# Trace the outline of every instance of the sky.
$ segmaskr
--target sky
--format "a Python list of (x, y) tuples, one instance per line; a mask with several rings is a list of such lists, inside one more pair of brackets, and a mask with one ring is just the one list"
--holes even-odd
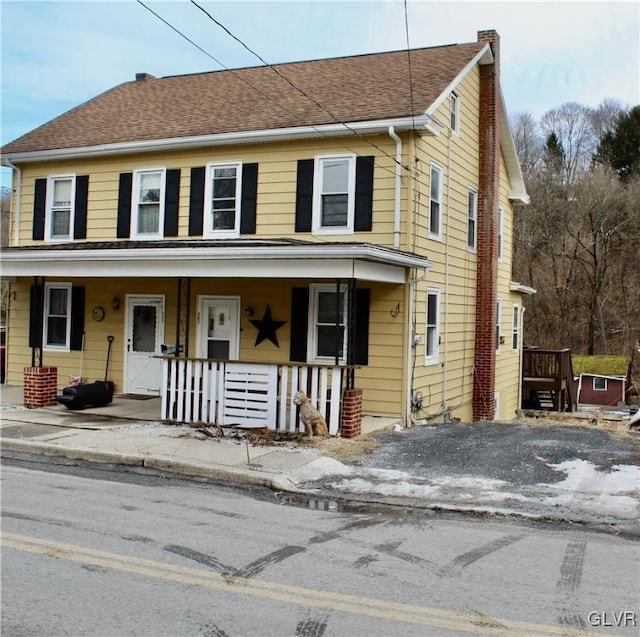
[[(527, 111), (537, 118), (569, 101), (595, 107), (611, 97), (627, 107), (640, 104), (640, 2), (473, 2), (413, 0), (404, 0), (209, 1), (197, 0), (198, 4), (269, 64), (404, 49), (431, 46), (476, 41), (478, 30), (495, 29), (501, 37), (501, 83), (509, 115)], [(3, 145), (87, 100), (123, 82), (132, 81), (138, 72), (147, 72), (158, 77), (261, 65), (261, 61), (221, 28), (190, 0), (0, 0), (1, 44), (1, 141)], [(10, 186), (10, 169), (2, 169), (2, 186)], [(149, 8), (190, 39), (192, 44), (155, 16)]]

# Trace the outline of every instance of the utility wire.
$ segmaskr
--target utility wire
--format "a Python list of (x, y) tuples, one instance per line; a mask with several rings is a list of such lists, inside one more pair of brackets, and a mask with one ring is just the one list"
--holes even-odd
[[(249, 87), (259, 93), (268, 100), (274, 103), (288, 114), (297, 119), (299, 119), (298, 115), (285, 107), (282, 103), (266, 93), (256, 86), (247, 80), (240, 74), (226, 66), (225, 64), (200, 46), (143, 2), (142, 0), (137, 0), (138, 3), (184, 39), (194, 46), (200, 51)], [(313, 124), (307, 125), (324, 137), (333, 138), (330, 134), (323, 131)], [(379, 168), (395, 176), (394, 171), (376, 162), (374, 162)], [(343, 144), (339, 144), (346, 150), (354, 154), (359, 154), (355, 150)], [(379, 148), (357, 133), (357, 131), (352, 131), (367, 143), (377, 148)], [(395, 162), (396, 160), (382, 149), (380, 151)]]
[(413, 83), (412, 78), (411, 57), (411, 53), (409, 39), (409, 30), (408, 13), (407, 0), (404, 0), (405, 31), (406, 35), (409, 80), (410, 102), (412, 118), (412, 128), (415, 133), (415, 111), (414, 106)]
[[(334, 122), (343, 126), (349, 131), (373, 147), (406, 170), (410, 170), (404, 166), (396, 158), (385, 151), (385, 150), (366, 138), (352, 127), (338, 119), (332, 112), (285, 76), (274, 66), (268, 62), (261, 56), (250, 48), (247, 44), (234, 34), (225, 26), (215, 18), (205, 9), (194, 0), (190, 0), (192, 4), (202, 11), (211, 20), (242, 46), (287, 83), (295, 90), (331, 117)], [(412, 102), (412, 116), (413, 114), (413, 100)], [(415, 119), (414, 121), (414, 130), (415, 128)]]

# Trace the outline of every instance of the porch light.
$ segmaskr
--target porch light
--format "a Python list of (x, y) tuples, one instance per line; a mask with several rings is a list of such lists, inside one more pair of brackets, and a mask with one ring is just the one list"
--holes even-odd
[(254, 316), (254, 308), (251, 306), (247, 306), (244, 311), (245, 316), (250, 317)]
[(119, 297), (115, 296), (114, 296), (111, 301), (111, 305), (112, 309), (117, 310), (119, 309), (120, 305), (120, 301)]

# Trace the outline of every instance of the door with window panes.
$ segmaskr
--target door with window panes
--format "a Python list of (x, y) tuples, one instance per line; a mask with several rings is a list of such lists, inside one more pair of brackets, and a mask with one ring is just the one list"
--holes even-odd
[(313, 360), (320, 362), (328, 362), (335, 363), (337, 355), (339, 362), (345, 363), (346, 353), (346, 314), (345, 291), (344, 286), (336, 295), (336, 286), (311, 285), (310, 312), (311, 323), (314, 328), (309, 335), (310, 340), (309, 347)]
[(198, 305), (198, 334), (197, 357), (221, 360), (239, 360), (239, 315), (240, 299), (235, 297), (200, 297)]
[(164, 334), (164, 298), (160, 296), (127, 296), (127, 321), (125, 375), (125, 392), (130, 394), (159, 395), (162, 375), (161, 345)]

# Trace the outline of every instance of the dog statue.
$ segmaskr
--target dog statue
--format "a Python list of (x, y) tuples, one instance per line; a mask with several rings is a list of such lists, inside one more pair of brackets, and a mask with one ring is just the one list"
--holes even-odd
[(328, 428), (325, 420), (320, 413), (312, 404), (306, 394), (302, 391), (298, 391), (293, 398), (293, 404), (300, 406), (300, 417), (305, 426), (307, 436), (328, 436)]

